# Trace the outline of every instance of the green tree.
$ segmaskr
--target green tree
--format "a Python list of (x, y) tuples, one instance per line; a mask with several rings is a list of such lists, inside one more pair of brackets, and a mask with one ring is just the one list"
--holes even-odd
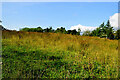
[(47, 28), (42, 31), (44, 32), (53, 32), (54, 30), (53, 31), (52, 27), (48, 28)]
[(72, 35), (77, 35), (77, 32), (75, 28), (73, 31), (72, 29)]
[(97, 28), (91, 32), (90, 36), (96, 36), (101, 37), (107, 35), (107, 38), (110, 39), (114, 39), (114, 31), (112, 26), (111, 28), (110, 21), (108, 20), (106, 25), (104, 25), (104, 22)]
[(83, 32), (83, 36), (90, 36), (91, 32), (88, 30), (87, 30)]
[(115, 40), (116, 38), (117, 40), (120, 39), (120, 30), (119, 28), (116, 32)]
[(29, 28), (25, 27), (25, 28), (20, 29), (20, 31), (29, 31)]
[(62, 33), (66, 34), (68, 32), (64, 29), (66, 28), (60, 27), (62, 28), (57, 28), (57, 30), (55, 30), (55, 33)]
[(100, 37), (101, 35), (101, 30), (99, 26), (98, 28), (97, 28), (91, 32), (90, 36), (96, 36)]
[(81, 29), (79, 27), (78, 30), (77, 35), (80, 35)]
[(104, 26), (104, 22), (98, 27), (103, 28)]
[(113, 34), (114, 31), (112, 26), (111, 28), (110, 21), (108, 19), (106, 26), (106, 30), (107, 38), (110, 39), (114, 39), (114, 32)]
[(37, 27), (37, 32), (43, 32), (43, 29), (41, 27)]
[(108, 28), (110, 28), (111, 27), (110, 22), (108, 19), (106, 26)]
[(72, 34), (72, 30), (68, 30), (67, 33), (68, 34)]

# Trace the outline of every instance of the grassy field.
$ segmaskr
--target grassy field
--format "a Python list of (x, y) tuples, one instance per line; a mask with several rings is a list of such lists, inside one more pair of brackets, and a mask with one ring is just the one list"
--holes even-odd
[(2, 68), (2, 77), (5, 78), (117, 78), (118, 76), (118, 40), (112, 40), (101, 38), (96, 37), (80, 36), (67, 34), (51, 33), (47, 33), (27, 32), (23, 32), (7, 31), (3, 31), (2, 34), (2, 59), (3, 63)]

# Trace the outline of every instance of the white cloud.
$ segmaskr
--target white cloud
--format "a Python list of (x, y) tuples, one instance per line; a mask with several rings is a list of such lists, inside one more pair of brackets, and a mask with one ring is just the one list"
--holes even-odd
[[(120, 25), (120, 22), (118, 23), (118, 16), (120, 20), (120, 13), (115, 13), (114, 15), (110, 16), (109, 20), (112, 27), (114, 27), (114, 29), (118, 29), (118, 24)], [(86, 30), (90, 30), (91, 31), (97, 28), (97, 27), (92, 27), (92, 26), (84, 26), (80, 24), (74, 26), (71, 26), (70, 30), (72, 30), (75, 29), (78, 30), (79, 27), (81, 29), (81, 32), (87, 31)], [(120, 26), (119, 26), (120, 29)], [(119, 15), (119, 16), (118, 15)]]
[[(109, 20), (111, 25), (111, 26), (115, 28), (116, 29), (118, 29), (118, 16), (120, 13), (115, 13), (112, 17), (111, 15)], [(120, 18), (120, 17), (119, 15), (119, 20)]]
[(79, 24), (75, 26), (71, 26), (70, 30), (76, 29), (77, 31), (79, 27), (81, 30), (81, 32), (83, 32), (87, 30), (91, 31), (97, 28), (97, 27), (85, 26)]

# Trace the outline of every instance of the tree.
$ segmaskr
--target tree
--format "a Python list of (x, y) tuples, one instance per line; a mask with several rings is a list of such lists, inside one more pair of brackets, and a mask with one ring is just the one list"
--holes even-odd
[(20, 29), (20, 31), (29, 31), (29, 28), (25, 27), (25, 28)]
[(113, 30), (114, 32), (113, 27), (111, 27), (110, 22), (108, 19), (106, 26), (106, 30), (107, 38), (110, 39), (114, 39), (114, 37)]
[(49, 32), (54, 32), (53, 28), (52, 30), (52, 25), (49, 29)]
[(78, 32), (77, 35), (80, 35), (81, 30), (82, 29), (78, 28)]
[(92, 31), (90, 35), (92, 36), (96, 36), (101, 37), (105, 36), (109, 39), (114, 39), (114, 31), (112, 26), (111, 28), (110, 21), (108, 20), (106, 25), (104, 25), (104, 22), (97, 28), (96, 29)]
[(120, 39), (120, 30), (119, 28), (116, 32), (115, 40), (116, 38), (117, 40)]
[(103, 28), (104, 26), (104, 22), (98, 27)]
[(72, 34), (72, 30), (68, 30), (67, 33), (68, 34)]
[(37, 32), (43, 32), (43, 29), (41, 27), (37, 27)]
[(76, 29), (72, 30), (72, 35), (76, 35), (77, 33)]
[(62, 28), (57, 28), (57, 30), (55, 30), (55, 33), (62, 33), (66, 34), (68, 32), (64, 29), (66, 28), (60, 27)]
[(46, 32), (53, 32), (54, 30), (53, 31), (52, 27), (48, 28), (47, 28), (42, 31)]
[(83, 36), (90, 36), (91, 32), (89, 30), (85, 30), (87, 31), (84, 31)]
[(107, 35), (108, 33), (106, 32), (108, 32), (111, 26), (109, 21), (108, 19), (106, 26), (105, 27), (105, 31)]
[(108, 19), (106, 26), (108, 28), (110, 28), (111, 27), (110, 22)]
[(99, 26), (98, 28), (97, 28), (91, 32), (90, 36), (96, 36), (100, 37), (101, 35), (101, 30)]
[(112, 27), (111, 26), (107, 32), (107, 38), (110, 39), (114, 39), (114, 36)]

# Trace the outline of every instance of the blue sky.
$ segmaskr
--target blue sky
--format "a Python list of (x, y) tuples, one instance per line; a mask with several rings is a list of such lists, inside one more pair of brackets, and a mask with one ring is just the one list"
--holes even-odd
[(118, 3), (116, 2), (35, 2), (3, 2), (2, 5), (2, 18), (3, 24), (6, 28), (10, 29), (14, 29), (19, 30), (20, 28), (27, 27), (36, 27), (40, 26), (43, 28), (45, 28), (51, 26), (55, 29), (58, 27), (65, 27), (67, 30), (71, 28), (71, 26), (74, 26), (80, 24), (80, 25), (89, 26), (97, 27), (98, 26), (104, 21), (105, 22), (112, 16), (116, 13), (118, 13)]

